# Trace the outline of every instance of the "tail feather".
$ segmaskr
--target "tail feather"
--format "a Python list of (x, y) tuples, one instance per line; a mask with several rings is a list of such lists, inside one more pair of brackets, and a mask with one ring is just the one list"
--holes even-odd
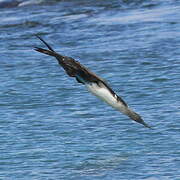
[(39, 36), (37, 34), (36, 37), (42, 41), (48, 48), (49, 50), (55, 52), (51, 46)]
[(42, 48), (36, 47), (33, 49), (39, 52), (42, 53), (52, 56), (53, 56), (57, 59), (60, 64), (62, 64), (62, 63), (64, 56), (60, 54), (55, 52), (54, 50), (47, 42), (37, 35), (35, 36), (42, 41), (47, 47), (49, 50), (44, 49)]
[(42, 53), (52, 56), (56, 56), (56, 53), (54, 51), (48, 50), (41, 48), (35, 47), (34, 50), (35, 50)]

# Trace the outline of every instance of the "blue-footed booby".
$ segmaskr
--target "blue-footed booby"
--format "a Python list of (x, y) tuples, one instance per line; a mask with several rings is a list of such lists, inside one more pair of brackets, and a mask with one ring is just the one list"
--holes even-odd
[(62, 66), (67, 74), (71, 77), (73, 77), (80, 83), (84, 84), (91, 93), (107, 103), (108, 104), (117, 110), (126, 115), (133, 120), (145, 126), (146, 127), (151, 128), (149, 125), (144, 122), (140, 115), (135, 112), (131, 109), (129, 107), (126, 102), (113, 91), (106, 82), (95, 74), (93, 73), (84, 66), (77, 61), (70, 57), (65, 56), (58, 53), (46, 42), (41, 38), (42, 37), (36, 36), (47, 46), (48, 50), (43, 48), (35, 47), (35, 50), (41, 53), (43, 53), (52, 56), (56, 58), (60, 66)]

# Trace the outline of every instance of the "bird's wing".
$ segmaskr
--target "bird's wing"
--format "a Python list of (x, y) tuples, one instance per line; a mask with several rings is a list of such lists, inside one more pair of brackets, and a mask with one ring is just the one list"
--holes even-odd
[(35, 50), (42, 53), (52, 56), (53, 56), (57, 59), (59, 63), (65, 70), (67, 74), (71, 77), (76, 77), (77, 81), (81, 83), (90, 82), (99, 82), (97, 81), (105, 82), (95, 74), (90, 71), (84, 66), (77, 61), (70, 57), (64, 56), (54, 51), (52, 47), (45, 41), (41, 38), (42, 37), (37, 36), (48, 48), (49, 50), (37, 47), (35, 47)]

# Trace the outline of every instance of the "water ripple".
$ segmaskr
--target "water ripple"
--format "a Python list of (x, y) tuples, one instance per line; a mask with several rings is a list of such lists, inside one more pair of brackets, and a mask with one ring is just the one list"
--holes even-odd
[[(0, 52), (1, 56), (0, 67), (0, 141), (1, 145), (0, 150), (1, 155), (0, 162), (0, 179), (106, 179), (179, 179), (179, 119), (179, 81), (180, 77), (179, 48), (180, 39), (179, 28), (179, 2), (169, 0), (151, 1), (93, 1), (72, 0), (64, 1), (49, 0), (39, 1), (4, 1), (0, 2), (0, 32)], [(40, 35), (54, 47), (59, 53), (73, 57), (106, 80), (115, 91), (128, 102), (129, 106), (139, 113), (147, 123), (153, 126), (154, 130), (149, 130), (132, 121), (127, 117), (116, 111), (88, 93), (85, 87), (66, 75), (64, 71), (53, 58), (37, 53), (32, 49), (37, 46), (43, 48), (45, 47), (34, 35)], [(3, 2), (7, 3), (3, 8)]]

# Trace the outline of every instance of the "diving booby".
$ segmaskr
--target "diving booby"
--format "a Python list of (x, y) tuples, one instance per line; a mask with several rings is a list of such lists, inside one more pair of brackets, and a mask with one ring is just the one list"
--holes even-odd
[(149, 125), (144, 122), (140, 115), (135, 112), (128, 107), (127, 103), (112, 90), (106, 82), (95, 74), (90, 71), (84, 66), (77, 61), (70, 57), (64, 56), (54, 51), (50, 45), (41, 38), (42, 37), (36, 36), (47, 46), (48, 50), (43, 48), (35, 47), (34, 51), (35, 50), (41, 53), (43, 53), (52, 56), (56, 58), (60, 66), (64, 67), (63, 68), (70, 77), (74, 77), (78, 82), (84, 84), (91, 93), (107, 103), (108, 104), (117, 110), (126, 115), (133, 120), (145, 126), (146, 127), (151, 128)]

